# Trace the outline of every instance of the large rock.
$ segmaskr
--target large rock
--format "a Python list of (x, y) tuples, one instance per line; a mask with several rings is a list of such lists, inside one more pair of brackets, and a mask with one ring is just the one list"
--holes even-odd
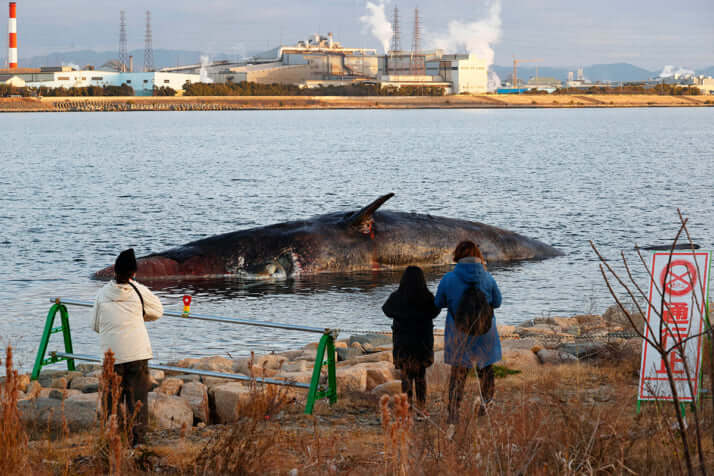
[(65, 419), (70, 432), (75, 433), (92, 429), (97, 423), (97, 407), (96, 402), (80, 400), (70, 398), (63, 401), (49, 398), (26, 399), (17, 403), (21, 413), (22, 421), (32, 438), (44, 437), (48, 429), (51, 437), (61, 433)]
[(392, 351), (385, 351), (376, 353), (363, 355), (353, 358), (348, 361), (340, 362), (337, 363), (337, 367), (344, 367), (367, 362), (372, 362), (387, 361), (392, 362), (393, 360)]
[(228, 423), (236, 421), (239, 417), (240, 407), (250, 402), (252, 395), (249, 387), (236, 382), (231, 382), (214, 387), (210, 393), (217, 423)]
[[(616, 303), (609, 307), (602, 315), (603, 320), (609, 325), (622, 327), (625, 332), (634, 332), (632, 325), (625, 314)], [(628, 312), (632, 318), (637, 330), (643, 331), (645, 327), (643, 315), (635, 310), (628, 309)]]
[(53, 380), (61, 377), (65, 378), (67, 383), (75, 376), (80, 376), (84, 375), (80, 372), (74, 371), (75, 372), (64, 370), (49, 369), (47, 370), (42, 370), (37, 380), (42, 387), (49, 387)]
[(379, 385), (371, 390), (371, 393), (380, 396), (385, 394), (389, 395), (393, 395), (398, 394), (402, 392), (401, 380), (392, 380), (390, 381)]
[(552, 349), (540, 349), (537, 353), (538, 358), (542, 364), (552, 364), (556, 365), (560, 364), (577, 362), (577, 357), (572, 354)]
[[(310, 384), (312, 379), (313, 370), (307, 370), (303, 371), (293, 372), (283, 371), (278, 375), (274, 377), (277, 380), (284, 380), (299, 383), (303, 383)], [(326, 378), (326, 367), (323, 366), (323, 371), (321, 377)]]
[(281, 370), (287, 372), (301, 372), (313, 369), (314, 361), (301, 360), (297, 360), (292, 362), (286, 362), (283, 366)]
[(49, 394), (49, 398), (60, 400), (63, 400), (73, 395), (81, 394), (82, 392), (76, 389), (59, 389), (51, 388)]
[(155, 369), (151, 369), (149, 370), (150, 374), (150, 377), (157, 381), (162, 381), (165, 377), (165, 372), (162, 370)]
[(608, 347), (606, 343), (598, 342), (581, 342), (577, 343), (571, 343), (561, 344), (557, 349), (562, 352), (566, 352), (575, 356), (579, 359), (588, 359), (606, 355), (608, 352)]
[(387, 361), (382, 361), (378, 362), (373, 362), (358, 364), (351, 368), (363, 368), (367, 371), (366, 380), (366, 390), (368, 391), (380, 385), (399, 377), (398, 375), (395, 375), (395, 370), (393, 364)]
[(206, 385), (196, 382), (185, 382), (181, 388), (180, 393), (180, 397), (186, 400), (193, 411), (194, 419), (197, 422), (210, 423), (210, 414), (208, 393)]
[(287, 357), (277, 354), (268, 354), (257, 357), (255, 362), (255, 366), (267, 369), (273, 370), (277, 370), (281, 368), (284, 363), (288, 360)]
[(166, 395), (178, 395), (180, 391), (184, 381), (179, 378), (174, 377), (170, 377), (163, 380), (159, 386), (155, 391)]
[(351, 335), (348, 342), (350, 346), (355, 342), (359, 343), (363, 346), (366, 344), (376, 347), (383, 345), (392, 345), (392, 334), (365, 334), (361, 335)]
[(341, 347), (336, 349), (337, 359), (338, 362), (347, 361), (363, 355), (365, 354), (365, 349), (359, 343), (355, 343), (353, 346), (345, 347)]
[(367, 369), (362, 366), (353, 366), (349, 367), (336, 368), (336, 374), (337, 388), (338, 392), (363, 392), (367, 390)]
[(154, 392), (149, 392), (149, 417), (150, 425), (157, 429), (179, 429), (183, 427), (191, 429), (194, 417), (193, 411), (186, 400), (176, 396), (162, 394)]
[(95, 377), (86, 377), (82, 376), (73, 378), (70, 385), (70, 389), (75, 389), (80, 391), (83, 393), (93, 393), (98, 392), (99, 379)]
[(180, 367), (212, 371), (221, 372), (231, 372), (233, 367), (233, 360), (219, 356), (210, 356), (212, 357), (194, 358), (188, 358), (178, 361), (175, 365)]

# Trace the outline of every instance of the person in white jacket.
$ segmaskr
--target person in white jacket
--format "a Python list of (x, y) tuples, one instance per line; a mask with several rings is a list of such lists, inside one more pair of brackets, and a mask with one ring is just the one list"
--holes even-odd
[(132, 445), (143, 443), (148, 421), (148, 395), (151, 385), (148, 362), (153, 356), (149, 337), (144, 322), (158, 320), (163, 314), (163, 307), (160, 301), (150, 290), (133, 279), (137, 270), (137, 264), (133, 248), (120, 253), (115, 262), (114, 270), (115, 278), (99, 290), (93, 307), (91, 325), (94, 331), (100, 334), (101, 351), (103, 355), (110, 350), (114, 353), (116, 373), (122, 378), (121, 385), (120, 403), (126, 404), (126, 416), (131, 418), (138, 402), (142, 402), (135, 419), (132, 433), (129, 437)]

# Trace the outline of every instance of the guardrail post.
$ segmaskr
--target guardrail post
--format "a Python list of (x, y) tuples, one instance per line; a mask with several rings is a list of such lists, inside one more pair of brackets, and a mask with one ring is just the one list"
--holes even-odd
[[(305, 410), (305, 414), (312, 414), (315, 401), (322, 398), (328, 398), (331, 405), (337, 402), (336, 376), (336, 365), (334, 341), (334, 337), (332, 331), (327, 330), (323, 335), (318, 345), (317, 353)], [(327, 380), (328, 386), (326, 390), (320, 388), (319, 383), (323, 364), (327, 364), (328, 371)], [(327, 360), (325, 363), (325, 353), (327, 353)]]
[[(31, 376), (31, 380), (37, 380), (43, 366), (58, 362), (63, 360), (67, 360), (67, 368), (71, 371), (75, 371), (75, 364), (74, 359), (65, 358), (53, 356), (49, 358), (45, 359), (47, 348), (51, 335), (59, 332), (63, 332), (65, 352), (70, 354), (74, 353), (73, 352), (68, 312), (66, 306), (57, 299), (50, 309), (47, 316), (40, 344)], [(56, 313), (60, 311), (61, 327), (53, 328)]]

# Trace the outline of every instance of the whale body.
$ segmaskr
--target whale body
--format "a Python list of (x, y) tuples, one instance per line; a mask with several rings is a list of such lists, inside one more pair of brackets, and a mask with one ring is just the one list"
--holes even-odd
[[(330, 213), (308, 219), (287, 222), (222, 234), (194, 241), (178, 247), (138, 258), (137, 279), (187, 279), (229, 277), (252, 279), (288, 278), (308, 274), (398, 268), (410, 265), (433, 266), (451, 264), (454, 247), (462, 240), (471, 240), (479, 245), (487, 261), (504, 263), (522, 260), (543, 259), (564, 254), (552, 246), (514, 232), (477, 222), (443, 217), (378, 209), (395, 194), (391, 193), (379, 198), (360, 210)], [(113, 265), (94, 273), (96, 278), (113, 278)]]

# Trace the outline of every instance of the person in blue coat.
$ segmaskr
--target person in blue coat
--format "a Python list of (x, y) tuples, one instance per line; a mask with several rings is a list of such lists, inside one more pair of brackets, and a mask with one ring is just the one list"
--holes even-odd
[(493, 398), (495, 387), (495, 377), (492, 365), (501, 359), (501, 346), (494, 315), (491, 329), (486, 334), (475, 337), (463, 333), (455, 327), (454, 316), (465, 290), (470, 286), (475, 286), (483, 292), (491, 306), (495, 309), (501, 305), (502, 297), (497, 284), (485, 267), (486, 262), (478, 246), (470, 241), (463, 241), (457, 245), (454, 253), (455, 269), (444, 276), (439, 284), (435, 299), (435, 303), (438, 308), (447, 308), (445, 332), (445, 363), (452, 365), (449, 386), (449, 407), (448, 424), (456, 423), (460, 404), (463, 397), (465, 382), (469, 371), (476, 365), (481, 387), (481, 406), (478, 414), (483, 414), (487, 403)]

